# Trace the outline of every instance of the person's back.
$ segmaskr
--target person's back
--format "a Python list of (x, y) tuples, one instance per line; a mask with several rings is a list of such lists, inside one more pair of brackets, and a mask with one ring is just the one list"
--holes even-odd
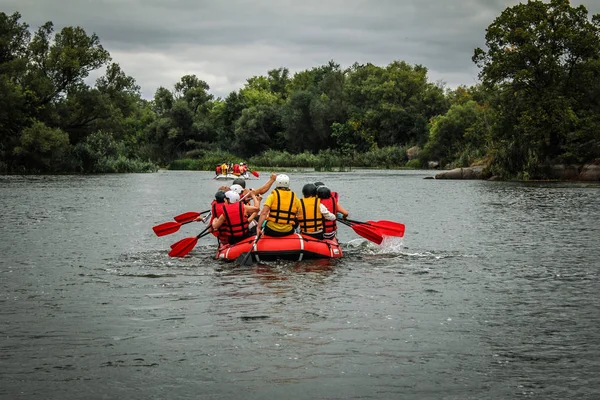
[(302, 217), (298, 219), (300, 232), (318, 239), (323, 239), (324, 221), (335, 220), (336, 218), (334, 214), (330, 213), (327, 209), (321, 202), (317, 196), (317, 187), (313, 184), (305, 184), (302, 190), (304, 198), (300, 200), (302, 211)]
[[(220, 239), (222, 243), (234, 244), (251, 235), (251, 231), (249, 225), (248, 215), (258, 211), (258, 206), (249, 206), (240, 201), (240, 195), (236, 192), (231, 190), (225, 193), (226, 202), (222, 209), (222, 215), (217, 219), (212, 222), (212, 229), (220, 232)], [(253, 194), (253, 199), (256, 203), (256, 198)]]
[(281, 174), (277, 176), (275, 181), (276, 187), (265, 201), (260, 217), (257, 232), (261, 231), (263, 222), (266, 221), (264, 229), (266, 235), (273, 236), (283, 236), (288, 235), (294, 232), (294, 227), (296, 222), (296, 218), (300, 218), (303, 216), (299, 199), (294, 192), (289, 189), (289, 176)]
[[(341, 214), (346, 219), (348, 215), (348, 211), (343, 208), (337, 201), (336, 199), (332, 197), (330, 189), (325, 186), (319, 186), (317, 189), (317, 196), (321, 201), (321, 202), (328, 210), (330, 212), (335, 215)], [(324, 220), (324, 238), (332, 238), (336, 236), (337, 230), (337, 225), (335, 220)]]

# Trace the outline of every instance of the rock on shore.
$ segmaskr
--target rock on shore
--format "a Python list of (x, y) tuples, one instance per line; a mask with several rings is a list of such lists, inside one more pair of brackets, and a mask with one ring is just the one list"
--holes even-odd
[[(551, 178), (563, 181), (600, 181), (600, 164), (569, 165), (559, 164), (550, 167), (550, 172)], [(465, 168), (457, 168), (450, 170), (441, 172), (435, 175), (435, 179), (495, 179), (484, 172), (485, 166), (474, 166)]]

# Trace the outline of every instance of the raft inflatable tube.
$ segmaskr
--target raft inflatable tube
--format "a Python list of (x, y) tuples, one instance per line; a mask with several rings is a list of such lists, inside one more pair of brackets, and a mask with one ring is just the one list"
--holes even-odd
[(250, 179), (250, 175), (246, 172), (243, 174), (237, 174), (229, 173), (225, 175), (226, 174), (221, 174), (214, 177), (213, 179), (218, 180), (233, 180), (237, 178), (242, 178), (246, 180)]
[(226, 244), (219, 247), (216, 258), (221, 260), (234, 261), (244, 253), (252, 251), (252, 259), (257, 262), (264, 261), (273, 261), (279, 259), (295, 261), (300, 261), (310, 259), (337, 258), (341, 258), (343, 255), (341, 247), (336, 239), (331, 239), (320, 240), (301, 234), (296, 233), (282, 237), (274, 237), (263, 235), (257, 242), (256, 248), (252, 249), (255, 237), (253, 236), (243, 240), (233, 245)]

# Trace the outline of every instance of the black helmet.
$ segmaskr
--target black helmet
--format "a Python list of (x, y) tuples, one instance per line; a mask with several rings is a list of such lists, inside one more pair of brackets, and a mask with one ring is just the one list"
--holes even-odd
[(327, 199), (331, 197), (331, 192), (329, 188), (323, 185), (324, 186), (319, 186), (317, 189), (317, 196), (322, 199)]
[(245, 179), (241, 178), (236, 178), (235, 180), (234, 178), (232, 185), (238, 184), (239, 185), (243, 188), (246, 186)]
[(317, 188), (314, 184), (310, 183), (303, 185), (303, 187), (302, 192), (304, 196), (305, 197), (309, 197), (316, 196), (317, 194)]
[(318, 181), (313, 184), (317, 187), (324, 186), (326, 185), (322, 182)]
[(223, 203), (225, 200), (225, 192), (220, 190), (221, 191), (217, 191), (215, 195), (215, 199), (217, 203)]

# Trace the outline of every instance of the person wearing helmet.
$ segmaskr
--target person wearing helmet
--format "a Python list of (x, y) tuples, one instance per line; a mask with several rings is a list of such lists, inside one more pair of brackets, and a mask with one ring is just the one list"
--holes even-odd
[[(226, 196), (225, 193), (227, 192), (220, 189), (215, 193), (215, 199), (211, 203), (211, 208), (209, 225), (211, 225), (214, 220), (219, 218), (223, 212), (223, 208), (226, 204)], [(202, 221), (206, 218), (200, 215), (193, 221)], [(220, 232), (211, 230), (214, 236), (216, 236), (220, 241), (219, 233)]]
[(244, 190), (242, 186), (238, 184), (234, 184), (230, 186), (230, 191), (234, 191), (236, 193), (241, 196)]
[(266, 220), (264, 227), (264, 234), (277, 237), (284, 236), (294, 233), (296, 220), (303, 217), (300, 201), (294, 192), (290, 190), (289, 185), (290, 180), (288, 176), (284, 174), (278, 174), (275, 180), (275, 188), (266, 199), (261, 212), (257, 228), (257, 235), (259, 235), (263, 229), (263, 224)]
[[(331, 191), (331, 196), (337, 201), (339, 201), (339, 196), (338, 192)], [(313, 184), (317, 187), (317, 188), (322, 186), (326, 186), (323, 182), (319, 181), (318, 181)]]
[(239, 185), (243, 188), (245, 189), (246, 185), (246, 180), (243, 178), (235, 178), (232, 183), (232, 185)]
[(220, 190), (228, 191), (236, 185), (240, 185), (243, 189), (241, 193), (239, 193), (242, 201), (243, 201), (247, 204), (249, 204), (251, 198), (249, 194), (252, 190), (259, 200), (262, 200), (262, 195), (268, 192), (276, 179), (277, 175), (273, 173), (268, 181), (263, 185), (257, 189), (246, 189), (246, 183), (245, 179), (241, 178), (235, 178), (231, 186), (221, 186)]
[(250, 192), (254, 203), (252, 206), (240, 202), (240, 195), (236, 192), (231, 190), (224, 193), (225, 199), (225, 204), (222, 208), (222, 212), (220, 216), (212, 221), (211, 228), (213, 232), (219, 232), (218, 238), (221, 243), (225, 243), (234, 244), (254, 234), (249, 225), (250, 221), (250, 216), (255, 215), (259, 210), (258, 201), (252, 191)]
[(300, 201), (303, 217), (298, 219), (299, 225), (299, 229), (301, 233), (315, 238), (320, 240), (324, 239), (323, 220), (336, 221), (336, 216), (327, 209), (325, 205), (321, 204), (320, 199), (316, 197), (317, 193), (317, 188), (313, 183), (305, 184), (302, 190), (303, 197)]
[[(349, 212), (338, 203), (337, 200), (332, 197), (330, 189), (323, 185), (317, 188), (317, 196), (321, 202), (328, 210), (339, 218), (347, 219)], [(337, 225), (335, 220), (324, 220), (324, 238), (329, 239), (336, 237), (337, 229)]]

